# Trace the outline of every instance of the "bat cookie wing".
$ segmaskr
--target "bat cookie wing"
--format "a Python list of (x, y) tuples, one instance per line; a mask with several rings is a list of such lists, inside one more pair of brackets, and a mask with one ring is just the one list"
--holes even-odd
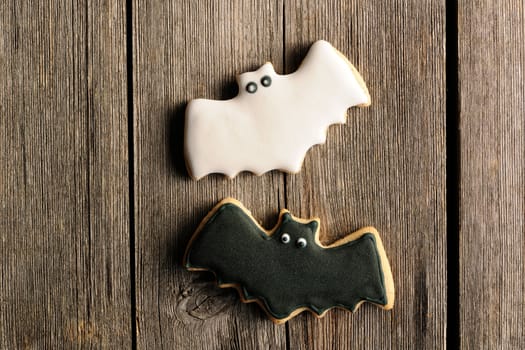
[(241, 171), (249, 171), (258, 175), (276, 169), (291, 173), (299, 173), (306, 153), (314, 145), (325, 142), (327, 129), (332, 124), (345, 122), (347, 109), (353, 106), (366, 106), (370, 104), (370, 96), (361, 76), (345, 57), (327, 42), (322, 40), (314, 43), (298, 70), (292, 74), (282, 75), (277, 74), (270, 63), (266, 63), (256, 71), (244, 73), (238, 76), (239, 94), (232, 99), (223, 101), (197, 99), (190, 101), (186, 109), (185, 139), (184, 143), (187, 168), (193, 179), (199, 179), (211, 173), (222, 173), (233, 179)]
[(237, 288), (243, 302), (257, 302), (274, 322), (283, 323), (303, 311), (310, 311), (320, 318), (330, 309), (336, 307), (354, 311), (365, 301), (376, 304), (385, 309), (393, 308), (394, 290), (390, 268), (379, 236), (373, 227), (361, 230), (329, 246), (322, 246), (318, 241), (319, 219), (307, 220), (295, 218), (286, 210), (282, 210), (277, 224), (271, 231), (264, 230), (253, 218), (247, 209), (238, 201), (228, 198), (219, 203), (204, 219), (188, 244), (183, 264), (190, 270), (211, 270), (216, 276), (219, 286)]

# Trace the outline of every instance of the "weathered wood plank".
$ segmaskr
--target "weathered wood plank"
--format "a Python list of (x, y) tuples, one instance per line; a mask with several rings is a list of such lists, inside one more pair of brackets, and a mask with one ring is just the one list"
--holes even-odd
[(525, 45), (525, 10), (522, 2), (508, 1), (482, 1), (460, 1), (458, 15), (458, 37), (461, 158), (460, 217), (460, 305), (461, 347), (467, 349), (512, 349), (523, 348), (525, 341), (525, 259), (525, 149)]
[(0, 167), (0, 300), (0, 349), (74, 348), (129, 348), (131, 344), (129, 281), (129, 223), (126, 91), (125, 2), (87, 1), (60, 1), (46, 2), (30, 1), (3, 3), (0, 9)]
[(396, 304), (393, 311), (387, 312), (366, 303), (354, 314), (339, 310), (331, 311), (322, 321), (304, 313), (289, 322), (290, 346), (294, 349), (355, 349), (359, 348), (370, 349), (436, 349), (445, 347), (446, 303), (445, 128), (445, 67), (444, 36), (445, 14), (444, 1), (345, 2), (296, 0), (285, 4), (285, 59), (287, 72), (294, 71), (310, 44), (317, 39), (325, 38), (345, 54), (363, 75), (372, 95), (372, 106), (364, 110), (350, 109), (347, 125), (330, 127), (326, 145), (315, 147), (307, 156), (301, 174), (287, 176), (287, 206), (293, 212), (302, 216), (320, 216), (322, 241), (330, 242), (366, 225), (376, 226), (381, 234), (392, 266), (396, 288)]
[(284, 205), (284, 183), (282, 174), (275, 172), (259, 177), (244, 173), (231, 181), (220, 175), (209, 176), (197, 181), (190, 179), (184, 167), (183, 148), (183, 131), (184, 109), (188, 100), (199, 97), (218, 99), (235, 96), (233, 87), (235, 74), (251, 70), (268, 61), (273, 62), (277, 70), (282, 70), (282, 2), (224, 1), (188, 1), (175, 2), (153, 1), (135, 1), (133, 14), (134, 34), (134, 98), (136, 182), (136, 259), (138, 346), (142, 348), (223, 349), (285, 348), (285, 327), (273, 326), (257, 305), (240, 304), (235, 290), (221, 290), (214, 285), (212, 275), (208, 273), (191, 273), (182, 268), (181, 263), (183, 251), (198, 223), (211, 208), (223, 197), (232, 196), (240, 200), (267, 226), (273, 226), (277, 218), (278, 209)]

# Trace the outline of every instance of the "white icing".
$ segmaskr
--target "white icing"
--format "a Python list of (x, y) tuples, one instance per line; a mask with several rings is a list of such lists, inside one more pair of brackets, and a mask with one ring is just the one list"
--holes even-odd
[(288, 233), (284, 233), (281, 237), (281, 242), (285, 244), (289, 243), (290, 241), (290, 235)]
[(301, 248), (305, 248), (307, 246), (307, 242), (306, 239), (302, 238), (299, 238), (297, 241), (297, 246)]
[[(259, 175), (274, 169), (292, 173), (299, 172), (306, 153), (311, 146), (325, 142), (327, 128), (333, 123), (345, 123), (347, 108), (354, 106), (365, 106), (370, 104), (370, 98), (359, 74), (345, 57), (327, 42), (321, 40), (314, 43), (297, 71), (288, 75), (279, 75), (275, 72), (271, 63), (266, 63), (256, 71), (244, 73), (238, 76), (239, 94), (232, 99), (223, 101), (203, 99), (196, 99), (189, 102), (186, 111), (185, 152), (188, 170), (193, 178), (198, 179), (211, 173), (222, 173), (233, 179), (240, 171), (249, 171)], [(251, 81), (257, 84), (257, 90), (253, 93), (248, 92), (246, 88)], [(267, 87), (262, 85), (261, 80), (265, 75), (271, 77), (271, 85)]]

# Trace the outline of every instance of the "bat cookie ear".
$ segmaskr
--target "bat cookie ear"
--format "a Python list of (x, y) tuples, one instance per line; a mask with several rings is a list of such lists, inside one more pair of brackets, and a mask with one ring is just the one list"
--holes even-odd
[(292, 215), (287, 211), (283, 211), (282, 216), (282, 223), (289, 222), (289, 221), (293, 221)]
[(317, 220), (313, 220), (308, 223), (307, 222), (307, 226), (311, 229), (312, 233), (316, 233), (319, 226), (319, 222)]

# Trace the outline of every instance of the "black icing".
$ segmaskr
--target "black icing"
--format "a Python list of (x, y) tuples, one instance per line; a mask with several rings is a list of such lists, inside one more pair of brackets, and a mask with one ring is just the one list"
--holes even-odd
[[(319, 314), (332, 307), (339, 306), (353, 311), (359, 302), (365, 300), (383, 305), (387, 303), (380, 257), (377, 250), (374, 234), (366, 234), (355, 240), (336, 247), (325, 249), (316, 244), (315, 235), (318, 229), (318, 221), (312, 221), (306, 224), (295, 221), (288, 213), (284, 214), (280, 225), (272, 236), (268, 236), (241, 208), (231, 202), (223, 205), (215, 212), (192, 242), (188, 249), (185, 263), (186, 267), (207, 269), (215, 273), (220, 284), (239, 284), (246, 300), (260, 299), (270, 315), (277, 319), (287, 318), (296, 308), (307, 307)], [(282, 236), (286, 232), (294, 243), (300, 238), (306, 239), (307, 246), (300, 248), (295, 244), (283, 244)]]
[(260, 81), (262, 86), (267, 87), (269, 87), (271, 85), (272, 81), (271, 77), (267, 75), (265, 76), (263, 76)]
[(257, 90), (257, 84), (254, 82), (249, 82), (246, 86), (246, 91), (249, 93), (255, 93)]

